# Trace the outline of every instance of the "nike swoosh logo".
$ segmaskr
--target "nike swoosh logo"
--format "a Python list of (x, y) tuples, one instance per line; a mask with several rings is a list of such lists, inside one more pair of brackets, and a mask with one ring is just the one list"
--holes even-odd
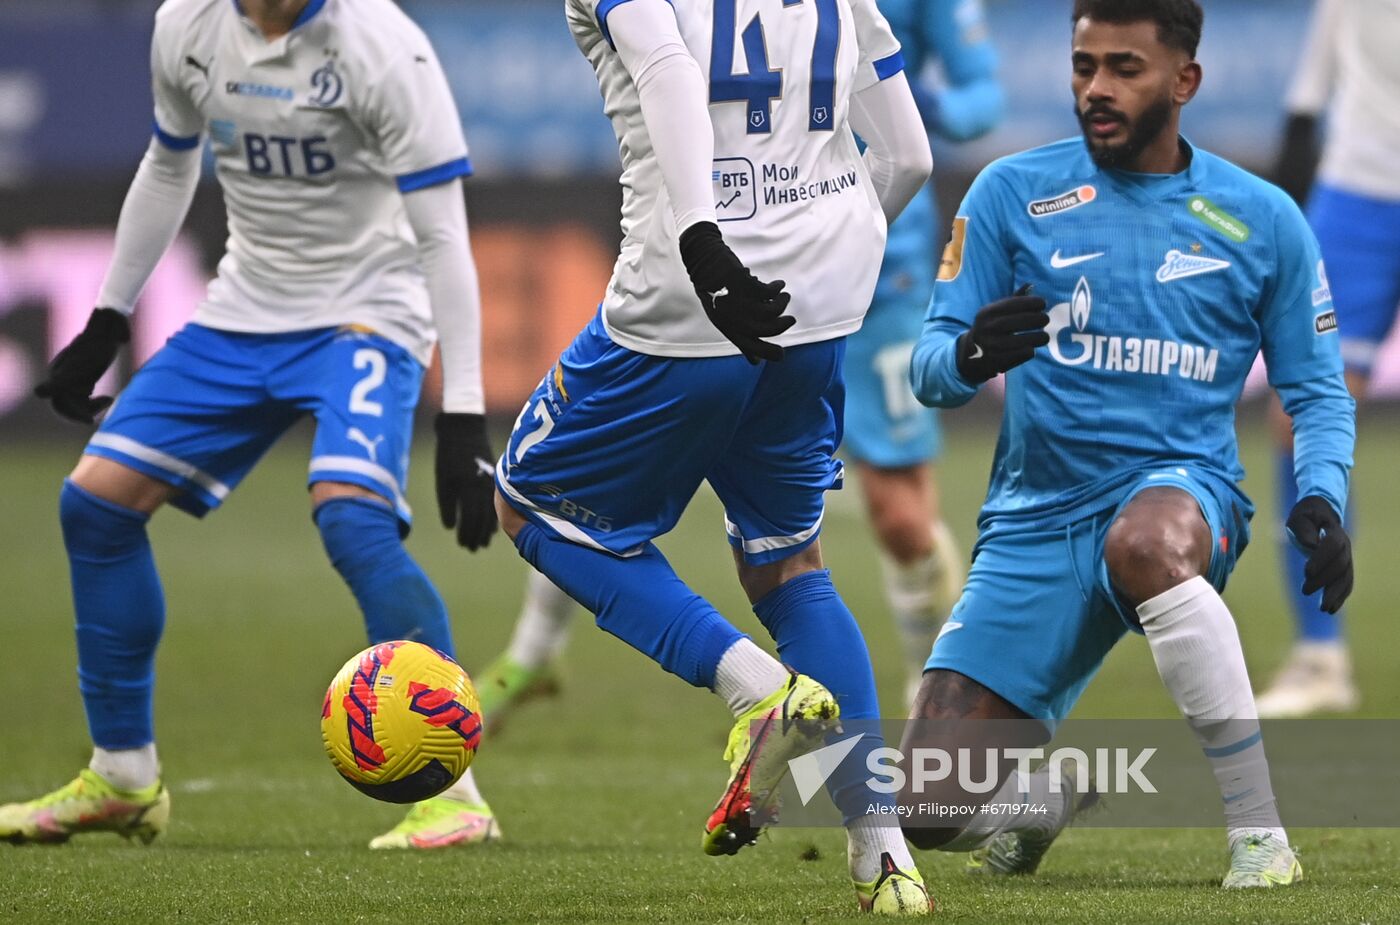
[(985, 354), (981, 346), (975, 343), (975, 340), (973, 343), (973, 352), (969, 355), (969, 359), (974, 360), (980, 358)]
[(1050, 262), (1052, 267), (1056, 269), (1061, 269), (1073, 266), (1104, 256), (1105, 252), (1099, 252), (1073, 257), (1061, 257), (1060, 251), (1057, 249), (1052, 256)]
[(941, 638), (945, 635), (962, 628), (964, 624), (958, 621), (949, 620), (944, 623), (935, 639)]

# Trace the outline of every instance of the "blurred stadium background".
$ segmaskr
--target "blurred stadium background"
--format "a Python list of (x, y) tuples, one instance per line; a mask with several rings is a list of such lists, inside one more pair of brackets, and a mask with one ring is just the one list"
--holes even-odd
[[(468, 183), (470, 212), (486, 307), (487, 395), (493, 412), (512, 415), (548, 363), (591, 313), (609, 274), (617, 239), (617, 152), (590, 69), (569, 37), (557, 0), (403, 0), (402, 5), (428, 31), (447, 69), (466, 127), (477, 176)], [(150, 134), (147, 52), (154, 0), (7, 0), (0, 4), (0, 440), (23, 439), (53, 427), (52, 417), (27, 395), (46, 358), (82, 326), (104, 270), (119, 204)], [(1196, 142), (1258, 170), (1268, 169), (1283, 121), (1281, 98), (1303, 38), (1308, 0), (1210, 0), (1202, 58), (1208, 75), (1201, 96), (1186, 110), (1185, 129)], [(1069, 0), (988, 0), (990, 24), (1001, 58), (1010, 109), (1000, 128), (973, 145), (936, 147), (937, 187), (948, 215), (977, 170), (991, 158), (1073, 133), (1065, 50)], [(218, 187), (208, 175), (180, 240), (153, 279), (136, 317), (135, 360), (148, 356), (188, 316), (222, 249), (224, 231)], [(1381, 395), (1400, 398), (1400, 350), (1393, 345), (1373, 387)]]

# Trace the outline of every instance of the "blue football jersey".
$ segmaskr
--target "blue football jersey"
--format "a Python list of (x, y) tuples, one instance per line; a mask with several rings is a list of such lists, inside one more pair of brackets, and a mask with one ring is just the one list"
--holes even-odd
[(956, 371), (956, 342), (981, 307), (1028, 285), (1048, 302), (1050, 344), (1006, 376), (1006, 407), (982, 522), (1068, 523), (1116, 504), (1115, 491), (1150, 469), (1177, 465), (1203, 468), (1236, 483), (1245, 476), (1237, 452), (1234, 408), (1261, 347), (1272, 384), (1288, 397), (1315, 385), (1331, 410), (1299, 432), (1300, 490), (1344, 506), (1354, 429), (1350, 399), (1346, 398), (1331, 295), (1316, 241), (1298, 209), (1282, 191), (1216, 156), (1194, 148), (1188, 169), (1168, 176), (1099, 169), (1078, 137), (998, 160), (982, 172), (961, 204), (910, 373), (916, 393), (926, 404), (961, 405), (976, 392)]

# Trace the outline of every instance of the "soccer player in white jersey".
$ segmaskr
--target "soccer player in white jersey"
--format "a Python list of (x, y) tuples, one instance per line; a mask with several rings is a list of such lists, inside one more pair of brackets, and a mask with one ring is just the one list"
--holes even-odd
[[(776, 812), (775, 789), (790, 759), (815, 743), (830, 719), (872, 720), (878, 716), (873, 676), (861, 631), (823, 568), (819, 539), (825, 491), (839, 486), (845, 336), (859, 328), (878, 275), (887, 226), (925, 181), (931, 168), (928, 142), (891, 31), (872, 0), (567, 0), (565, 13), (575, 40), (594, 68), (623, 160), (622, 249), (598, 312), (528, 399), (497, 469), (498, 510), (522, 557), (597, 616), (597, 623), (691, 684), (719, 693), (737, 718), (729, 740), (730, 782), (705, 826), (701, 847), (711, 855), (732, 854), (754, 841)], [(862, 907), (884, 913), (925, 914), (930, 902), (904, 841), (879, 810), (894, 812), (892, 798), (866, 787), (866, 759), (882, 739), (869, 732), (854, 742), (828, 785), (847, 825), (851, 874)], [(742, 585), (790, 670), (743, 635), (677, 577), (652, 540), (671, 529), (702, 481), (708, 480), (725, 505), (727, 531)], [(862, 158), (852, 128), (869, 144)]]
[[(1348, 387), (1356, 398), (1364, 396), (1379, 347), (1394, 329), (1400, 297), (1400, 55), (1400, 0), (1319, 0), (1287, 102), (1290, 116), (1275, 178), (1306, 210), (1329, 270), (1328, 282), (1335, 306)], [(1294, 717), (1318, 712), (1354, 710), (1360, 701), (1343, 632), (1342, 614), (1330, 612), (1318, 594), (1300, 595), (1305, 559), (1287, 540), (1280, 545), (1286, 574), (1285, 595), (1292, 607), (1297, 628), (1297, 644), (1269, 687), (1258, 696), (1257, 707), (1263, 717)], [(1279, 511), (1289, 511), (1296, 500), (1291, 422), (1275, 402)], [(1328, 116), (1318, 183), (1310, 185), (1317, 166), (1320, 117)]]
[[(480, 373), (480, 309), (460, 179), (471, 171), (458, 115), (428, 39), (388, 0), (170, 0), (157, 11), (152, 47), (155, 135), (125, 200), (117, 230), (115, 254), (88, 325), (54, 360), (38, 391), (64, 417), (91, 424), (113, 399), (91, 393), (129, 335), (128, 319), (149, 276), (180, 227), (198, 181), (203, 143), (211, 143), (228, 213), (228, 250), (193, 319), (137, 373), (97, 431), (61, 491), (60, 516), (72, 574), (81, 688), (95, 750), (90, 764), (72, 783), (34, 801), (0, 807), (0, 839), (58, 843), (77, 833), (104, 830), (149, 842), (166, 828), (170, 803), (157, 760), (152, 713), (154, 656), (164, 623), (164, 602), (145, 523), (166, 502), (198, 517), (216, 508), (274, 441), (307, 413), (317, 421), (308, 480), (312, 511), (329, 557), (362, 608), (370, 640), (415, 639), (452, 653), (448, 614), (434, 587), (401, 545), (412, 517), (404, 497), (413, 413), (435, 336), (442, 344), (445, 410), (438, 417), (437, 488), (443, 520), (470, 550), (484, 546), (496, 527)], [(416, 805), (398, 828), (374, 840), (371, 847), (432, 847), (489, 840), (499, 834), (491, 811), (468, 776), (441, 797)]]

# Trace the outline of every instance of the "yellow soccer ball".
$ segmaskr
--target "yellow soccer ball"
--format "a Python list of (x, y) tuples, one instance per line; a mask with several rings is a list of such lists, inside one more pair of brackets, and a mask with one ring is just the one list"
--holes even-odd
[(482, 725), (478, 696), (467, 673), (450, 657), (426, 645), (408, 640), (377, 644), (351, 658), (333, 679), (324, 699), (321, 724), (322, 739), (331, 762), (343, 778), (360, 791), (379, 800), (396, 803), (416, 803), (439, 794), (458, 780), (470, 766), (480, 741)]

